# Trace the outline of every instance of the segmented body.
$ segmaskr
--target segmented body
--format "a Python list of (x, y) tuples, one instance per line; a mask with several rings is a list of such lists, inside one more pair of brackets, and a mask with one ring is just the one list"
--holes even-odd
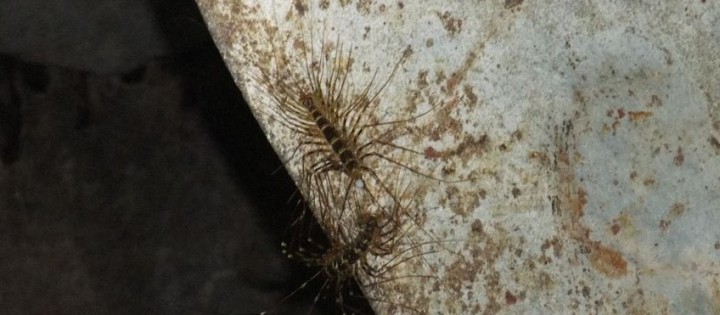
[(313, 263), (319, 266), (323, 266), (326, 272), (330, 274), (338, 283), (346, 281), (348, 278), (356, 276), (359, 268), (365, 271), (372, 271), (373, 269), (368, 263), (366, 259), (368, 253), (378, 256), (389, 255), (391, 251), (389, 247), (390, 243), (393, 239), (392, 230), (382, 231), (383, 226), (380, 225), (378, 216), (365, 216), (359, 220), (358, 224), (361, 228), (358, 233), (353, 239), (347, 240), (347, 244), (336, 244), (316, 259)]
[[(296, 41), (292, 48), (302, 51), (302, 59), (296, 55), (286, 56), (284, 48), (273, 52), (271, 62), (258, 62), (261, 76), (256, 78), (273, 102), (261, 110), (266, 117), (285, 126), (296, 136), (297, 146), (291, 149), (287, 162), (300, 155), (299, 186), (318, 218), (329, 244), (320, 250), (308, 251), (302, 248), (298, 251), (289, 250), (295, 257), (309, 265), (320, 267), (329, 280), (324, 284), (337, 290), (353, 277), (368, 276), (370, 281), (386, 281), (390, 270), (409, 259), (423, 256), (419, 246), (411, 242), (407, 247), (418, 254), (405, 250), (395, 253), (397, 241), (407, 236), (401, 230), (401, 222), (408, 218), (421, 228), (421, 223), (411, 209), (401, 205), (404, 198), (391, 189), (385, 182), (395, 170), (406, 170), (428, 178), (434, 178), (422, 173), (401, 159), (399, 153), (423, 154), (393, 143), (397, 129), (425, 114), (407, 118), (384, 121), (375, 116), (378, 112), (378, 97), (391, 81), (400, 66), (412, 52), (409, 46), (391, 67), (386, 79), (376, 84), (377, 68), (371, 79), (355, 89), (349, 75), (354, 61), (351, 50), (345, 54), (339, 42), (327, 42), (323, 37), (320, 49), (313, 46), (312, 33), (309, 46), (304, 40)], [(384, 256), (390, 263), (374, 267), (368, 259), (373, 256)], [(292, 61), (298, 61), (304, 65), (304, 71), (297, 71)], [(293, 239), (304, 241), (307, 233), (298, 233)], [(389, 200), (397, 206), (389, 208), (380, 205)], [(380, 170), (379, 167), (393, 165), (393, 171)]]
[(301, 97), (301, 104), (305, 107), (312, 118), (316, 126), (320, 131), (327, 144), (332, 148), (332, 152), (337, 156), (342, 167), (344, 173), (354, 179), (358, 179), (359, 175), (358, 169), (359, 163), (354, 148), (348, 144), (355, 142), (344, 139), (344, 136), (322, 112), (317, 104), (325, 105), (322, 97), (310, 94), (303, 94)]
[[(407, 240), (407, 230), (399, 224), (406, 221), (404, 212), (407, 206), (395, 205), (377, 213), (362, 213), (356, 219), (352, 228), (341, 225), (323, 226), (328, 232), (327, 245), (321, 245), (312, 239), (296, 241), (294, 245), (286, 246), (286, 252), (291, 259), (299, 260), (309, 266), (321, 268), (316, 274), (300, 286), (298, 290), (324, 275), (324, 280), (316, 299), (334, 296), (339, 309), (345, 310), (346, 299), (350, 297), (355, 300), (359, 297), (345, 290), (351, 287), (354, 279), (364, 279), (360, 286), (366, 294), (381, 283), (391, 282), (404, 278), (412, 278), (435, 279), (435, 275), (404, 275), (395, 273), (398, 267), (433, 252), (421, 249), (422, 245)], [(410, 301), (387, 300), (381, 295), (375, 296), (365, 296), (363, 300), (389, 304), (396, 308), (405, 310), (404, 314), (421, 314), (422, 312), (412, 307)], [(396, 286), (403, 286), (399, 282)]]

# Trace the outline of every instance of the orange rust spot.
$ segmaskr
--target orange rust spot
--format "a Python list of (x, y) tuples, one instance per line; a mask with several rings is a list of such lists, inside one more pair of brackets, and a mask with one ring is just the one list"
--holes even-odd
[(506, 291), (505, 294), (506, 305), (511, 305), (517, 303), (517, 297), (510, 292), (511, 291)]
[(646, 119), (651, 116), (652, 116), (652, 112), (642, 111), (628, 111), (629, 119), (634, 122), (639, 122)]
[[(446, 80), (445, 87), (445, 91), (442, 91), (447, 95), (454, 95), (454, 92), (460, 82), (461, 83), (466, 78), (467, 72), (471, 69), (475, 62), (478, 57), (477, 53), (474, 51), (470, 51), (467, 55), (462, 66), (456, 71), (452, 73), (450, 77)], [(484, 46), (479, 47), (481, 50)], [(437, 77), (440, 79), (440, 76)]]
[(442, 154), (429, 145), (428, 147), (424, 149), (424, 154), (427, 159), (435, 160), (441, 157), (443, 155)]
[(611, 278), (618, 278), (627, 275), (627, 263), (620, 253), (614, 250), (599, 244), (595, 245), (589, 258), (592, 266), (600, 272)]
[(571, 197), (570, 203), (573, 213), (577, 215), (578, 216), (583, 216), (584, 214), (584, 207), (587, 203), (587, 193), (584, 189), (580, 188), (579, 187), (576, 196)]

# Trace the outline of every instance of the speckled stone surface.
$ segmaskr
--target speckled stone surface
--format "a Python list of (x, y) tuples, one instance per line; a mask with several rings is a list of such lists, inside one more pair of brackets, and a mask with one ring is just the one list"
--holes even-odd
[[(720, 173), (720, 34), (720, 8), (715, 1), (665, 1), (661, 3), (550, 1), (494, 1), (472, 2), (420, 1), (370, 1), (271, 2), (198, 0), (220, 50), (251, 105), (257, 108), (269, 102), (251, 73), (276, 57), (298, 55), (298, 43), (312, 42), (314, 48), (336, 40), (353, 46), (355, 61), (363, 65), (352, 73), (354, 79), (367, 80), (377, 68), (382, 78), (400, 51), (409, 46), (413, 51), (380, 97), (378, 115), (397, 112), (411, 117), (431, 107), (434, 111), (407, 124), (413, 136), (396, 136), (398, 142), (423, 154), (405, 162), (432, 175), (452, 170), (453, 176), (474, 180), (454, 183), (440, 183), (406, 172), (422, 190), (413, 198), (427, 219), (410, 238), (432, 242), (446, 240), (438, 251), (391, 271), (399, 275), (433, 275), (429, 281), (400, 280), (366, 287), (370, 294), (382, 295), (395, 302), (375, 304), (378, 313), (467, 314), (571, 314), (711, 314), (720, 312)], [(260, 120), (277, 151), (286, 156), (297, 139), (280, 125), (259, 114)], [(298, 163), (289, 163), (290, 174), (298, 174)]]

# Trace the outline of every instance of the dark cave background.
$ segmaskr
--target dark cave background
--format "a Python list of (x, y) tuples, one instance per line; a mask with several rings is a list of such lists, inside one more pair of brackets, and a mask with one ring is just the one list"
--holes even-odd
[[(252, 314), (271, 309), (276, 314), (337, 314), (333, 295), (315, 304), (321, 279), (284, 302), (280, 300), (317, 272), (285, 259), (278, 244), (288, 235), (287, 228), (297, 213), (295, 201), (289, 199), (296, 189), (243, 100), (218, 54), (193, 0), (73, 0), (51, 1), (0, 0), (0, 227), (0, 314)], [(366, 307), (359, 313), (371, 313)]]

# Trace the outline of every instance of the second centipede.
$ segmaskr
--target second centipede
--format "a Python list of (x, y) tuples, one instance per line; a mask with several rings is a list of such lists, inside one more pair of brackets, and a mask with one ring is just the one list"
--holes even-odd
[[(341, 43), (339, 35), (330, 41), (324, 31), (317, 44), (311, 26), (301, 29), (309, 31), (309, 40), (271, 29), (270, 41), (286, 49), (275, 49), (263, 55), (265, 59), (255, 61), (255, 68), (259, 70), (252, 79), (270, 101), (259, 112), (268, 121), (278, 123), (284, 127), (284, 135), (294, 139), (295, 146), (278, 149), (285, 154), (286, 163), (294, 166), (298, 186), (313, 210), (330, 243), (326, 251), (314, 258), (302, 259), (311, 264), (319, 266), (337, 280), (360, 275), (371, 283), (381, 278), (388, 268), (382, 267), (383, 272), (366, 272), (378, 262), (370, 263), (365, 257), (382, 256), (391, 261), (402, 255), (391, 251), (379, 253), (379, 248), (387, 248), (385, 240), (408, 239), (404, 226), (407, 221), (422, 229), (434, 243), (441, 244), (431, 234), (423, 230), (421, 219), (422, 204), (410, 208), (404, 201), (408, 198), (389, 187), (392, 180), (401, 180), (403, 172), (409, 172), (426, 178), (437, 179), (418, 170), (418, 165), (407, 159), (407, 154), (423, 156), (419, 151), (404, 147), (399, 139), (407, 135), (416, 121), (436, 106), (431, 104), (429, 111), (415, 114), (388, 115), (389, 100), (381, 97), (413, 52), (409, 46), (403, 50), (396, 50), (395, 57), (383, 59), (383, 65), (371, 65), (357, 61), (353, 53), (353, 46)], [(372, 238), (372, 222), (383, 222), (382, 237)], [(404, 243), (421, 257), (424, 253), (419, 248), (423, 243), (411, 240)], [(356, 71), (370, 73), (368, 80), (355, 80), (352, 75)], [(298, 242), (305, 242), (304, 233), (299, 233), (293, 238)], [(407, 181), (408, 185), (423, 186), (420, 182)], [(412, 195), (413, 199), (421, 197), (422, 193)]]

